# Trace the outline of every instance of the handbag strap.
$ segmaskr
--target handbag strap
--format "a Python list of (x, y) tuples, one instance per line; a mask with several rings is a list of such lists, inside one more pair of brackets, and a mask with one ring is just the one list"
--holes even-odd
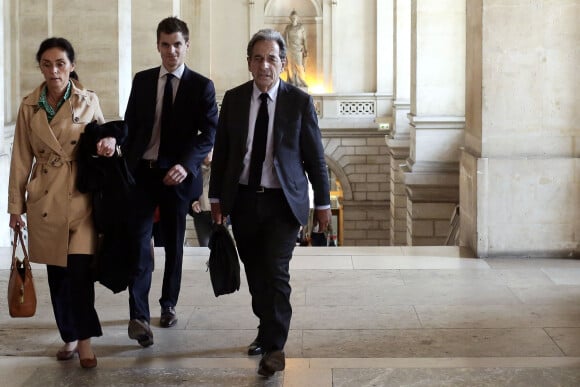
[(14, 236), (13, 245), (12, 258), (11, 271), (16, 264), (17, 264), (16, 251), (18, 244), (19, 240), (24, 256), (23, 263), (30, 268), (29, 258), (26, 246), (24, 240), (22, 231), (20, 227), (14, 227)]

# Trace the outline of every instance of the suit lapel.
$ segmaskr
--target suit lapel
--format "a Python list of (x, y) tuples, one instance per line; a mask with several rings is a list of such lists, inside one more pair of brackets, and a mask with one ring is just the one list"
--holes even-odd
[(178, 88), (176, 94), (174, 102), (174, 106), (177, 106), (179, 101), (181, 101), (184, 97), (184, 93), (191, 88), (184, 86), (188, 83), (193, 79), (193, 74), (186, 65), (184, 71), (180, 80)]
[(156, 108), (157, 98), (157, 90), (159, 78), (160, 68), (159, 66), (155, 71), (151, 71), (147, 74), (150, 78), (145, 82), (143, 84), (142, 89), (144, 98), (140, 104), (139, 108), (143, 108), (142, 114), (146, 115), (147, 119), (146, 118), (145, 122), (151, 122), (151, 128), (154, 121), (154, 117)]
[(240, 122), (244, 123), (241, 138), (240, 144), (240, 149), (242, 156), (246, 151), (246, 145), (248, 136), (249, 124), (249, 114), (252, 95), (253, 87), (253, 81), (247, 82), (247, 87), (243, 88), (240, 98), (240, 102), (237, 108), (239, 110), (240, 118)]
[(276, 151), (284, 136), (284, 130), (287, 125), (287, 119), (288, 115), (286, 110), (290, 103), (289, 98), (288, 86), (284, 81), (280, 80), (280, 84), (278, 92), (275, 110), (273, 129), (274, 141), (274, 155), (276, 155)]

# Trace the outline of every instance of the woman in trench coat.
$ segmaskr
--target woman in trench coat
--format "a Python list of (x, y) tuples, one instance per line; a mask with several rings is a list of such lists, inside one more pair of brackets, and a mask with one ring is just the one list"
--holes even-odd
[[(29, 257), (32, 262), (46, 264), (52, 305), (58, 329), (64, 344), (56, 354), (57, 360), (70, 360), (78, 353), (82, 368), (93, 368), (98, 364), (91, 346), (91, 337), (102, 336), (101, 325), (94, 306), (94, 283), (91, 271), (91, 264), (96, 245), (96, 235), (93, 223), (90, 195), (79, 193), (75, 185), (77, 170), (77, 144), (86, 124), (96, 121), (103, 124), (104, 118), (96, 94), (80, 85), (75, 72), (75, 54), (71, 43), (63, 38), (48, 38), (41, 43), (36, 58), (45, 81), (22, 100), (20, 106), (15, 131), (10, 170), (8, 210), (11, 228), (24, 228), (28, 222)], [(115, 151), (116, 141), (112, 136), (99, 140), (97, 150), (98, 156), (111, 157)]]

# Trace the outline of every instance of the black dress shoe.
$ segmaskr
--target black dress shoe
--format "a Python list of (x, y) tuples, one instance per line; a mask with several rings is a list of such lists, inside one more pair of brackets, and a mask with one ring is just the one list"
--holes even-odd
[(285, 356), (284, 352), (280, 350), (270, 352), (266, 352), (263, 356), (259, 364), (258, 374), (265, 377), (269, 377), (273, 375), (277, 371), (281, 371), (285, 369)]
[(128, 334), (131, 339), (137, 340), (139, 344), (143, 347), (148, 347), (153, 345), (153, 334), (148, 323), (145, 321), (137, 319), (133, 319), (129, 321), (128, 330)]
[(170, 306), (171, 307), (163, 307), (161, 312), (160, 325), (160, 326), (165, 328), (172, 327), (176, 324), (178, 320), (176, 316), (175, 308)]
[(248, 347), (247, 354), (250, 356), (254, 356), (261, 355), (265, 352), (264, 351), (260, 342), (257, 337)]

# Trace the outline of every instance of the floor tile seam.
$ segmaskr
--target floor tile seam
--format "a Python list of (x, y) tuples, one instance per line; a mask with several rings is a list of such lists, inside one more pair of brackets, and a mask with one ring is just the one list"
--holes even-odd
[(456, 357), (438, 358), (434, 357), (394, 358), (310, 358), (310, 367), (324, 369), (328, 368), (335, 369), (373, 369), (396, 368), (580, 368), (580, 357), (557, 356), (541, 357), (536, 356), (524, 357), (520, 356), (508, 357)]
[[(422, 327), (379, 328), (366, 328), (362, 327), (354, 328), (332, 328), (328, 327), (318, 328), (290, 328), (289, 332), (318, 332), (322, 331), (331, 332), (355, 331), (376, 332), (392, 332), (403, 331), (408, 332), (415, 331), (419, 332), (432, 331), (508, 331), (525, 331), (542, 331), (553, 340), (550, 334), (546, 329), (571, 329), (576, 330), (580, 329), (580, 325), (569, 327), (570, 326), (562, 327), (554, 326), (550, 327), (536, 326), (529, 326), (523, 327), (519, 326), (513, 327), (480, 327), (476, 326), (472, 327)], [(227, 327), (214, 328), (206, 327), (198, 327), (188, 328), (189, 321), (183, 327), (179, 326), (171, 329), (172, 332), (192, 331), (203, 332), (236, 332), (255, 331), (255, 328)], [(39, 331), (52, 331), (57, 332), (54, 327), (44, 327), (8, 326), (1, 329), (23, 329)], [(120, 326), (103, 326), (109, 331), (125, 331), (127, 327), (119, 325)], [(156, 324), (152, 324), (151, 327), (160, 332), (170, 332)]]
[(552, 277), (549, 273), (547, 273), (544, 267), (541, 267), (539, 270), (545, 275), (546, 275), (548, 279), (552, 282), (553, 285), (561, 285), (563, 284), (558, 284)]
[(568, 326), (570, 325), (562, 326), (556, 326), (534, 325), (524, 325), (508, 326), (510, 325), (502, 326), (492, 326), (482, 327), (474, 325), (475, 326), (459, 326), (455, 327), (451, 326), (431, 326), (428, 324), (422, 324), (421, 329), (475, 329), (496, 329), (509, 330), (532, 329), (580, 329), (580, 321), (579, 324), (575, 326)]
[(425, 326), (418, 311), (416, 307), (416, 305), (411, 305), (412, 308), (414, 312), (416, 318), (419, 324), (421, 329), (424, 329), (425, 327)]
[[(550, 333), (545, 330), (550, 329), (580, 330), (580, 324), (573, 326), (568, 325), (564, 326), (537, 326), (533, 325), (525, 326), (489, 326), (485, 327), (479, 326), (435, 326), (425, 325), (421, 319), (417, 316), (417, 321), (420, 326), (416, 327), (375, 328), (355, 327), (342, 327), (302, 328), (290, 329), (291, 332), (300, 332), (311, 331), (315, 332), (326, 331), (363, 331), (374, 332), (397, 331), (441, 331), (498, 330), (502, 331), (509, 330), (515, 330), (519, 331), (526, 330), (542, 330), (549, 336), (552, 341), (554, 340)], [(215, 328), (211, 327), (189, 326), (197, 323), (187, 321), (183, 327), (175, 327), (171, 331), (179, 332), (183, 331), (192, 332), (217, 332), (221, 331), (228, 332), (252, 331), (256, 328), (226, 327)], [(48, 332), (57, 332), (53, 326), (23, 325), (5, 325), (0, 327), (3, 330), (11, 329), (28, 330)], [(115, 326), (103, 324), (103, 327), (107, 330), (112, 332), (117, 331), (126, 331), (126, 326), (122, 325)], [(163, 328), (153, 323), (152, 328), (162, 330)]]
[(566, 353), (564, 349), (559, 345), (557, 341), (548, 331), (549, 328), (544, 328), (542, 329), (548, 337), (552, 342), (565, 357), (566, 355)]
[[(332, 327), (318, 328), (291, 328), (290, 332), (298, 333), (302, 335), (305, 333), (326, 332), (362, 332), (369, 333), (392, 332), (405, 332), (409, 333), (430, 332), (451, 332), (486, 331), (490, 332), (497, 331), (543, 331), (552, 341), (554, 340), (546, 330), (542, 327), (459, 327), (455, 328), (445, 327), (409, 327), (387, 328), (372, 328), (358, 327), (352, 328), (340, 327), (336, 328)], [(250, 332), (255, 330), (255, 328), (225, 327), (216, 328), (206, 327), (188, 327), (187, 324), (182, 327), (177, 327), (171, 330), (176, 333), (181, 332), (199, 333), (212, 332), (229, 332)], [(3, 327), (3, 329), (22, 329), (47, 334), (58, 333), (54, 327), (33, 327), (20, 326), (18, 327)], [(113, 333), (126, 331), (126, 327), (122, 326), (104, 326), (105, 331)], [(171, 332), (167, 332), (162, 328), (157, 325), (152, 325), (153, 331), (164, 332), (163, 334), (171, 334)], [(580, 327), (554, 327), (549, 329), (571, 329), (575, 330), (580, 329)]]
[[(438, 358), (434, 357), (414, 358), (300, 358), (286, 357), (287, 369), (295, 370), (300, 369), (320, 370), (332, 369), (411, 369), (415, 368), (430, 369), (475, 368), (535, 368), (539, 369), (552, 368), (580, 368), (580, 357), (569, 357), (565, 356), (557, 357), (539, 357), (535, 356), (525, 357), (454, 357)], [(157, 369), (254, 369), (260, 358), (217, 357), (205, 358), (192, 358), (184, 357), (165, 359), (161, 356), (154, 359), (113, 356), (99, 356), (99, 369), (117, 369), (125, 367)], [(50, 367), (54, 366), (54, 359), (44, 356), (0, 356), (0, 370), (6, 366), (2, 363), (9, 364), (11, 368)]]
[[(295, 330), (308, 331), (363, 331), (374, 332), (397, 331), (459, 331), (482, 330), (489, 330), (487, 331), (498, 330), (504, 331), (507, 330), (515, 330), (519, 331), (526, 330), (543, 331), (547, 334), (544, 327), (513, 327), (509, 328), (497, 327), (469, 327), (447, 328), (448, 327), (436, 328), (421, 327), (419, 328), (382, 328), (376, 329), (354, 328), (336, 328), (306, 329), (297, 329)], [(294, 330), (291, 327), (290, 331)]]

